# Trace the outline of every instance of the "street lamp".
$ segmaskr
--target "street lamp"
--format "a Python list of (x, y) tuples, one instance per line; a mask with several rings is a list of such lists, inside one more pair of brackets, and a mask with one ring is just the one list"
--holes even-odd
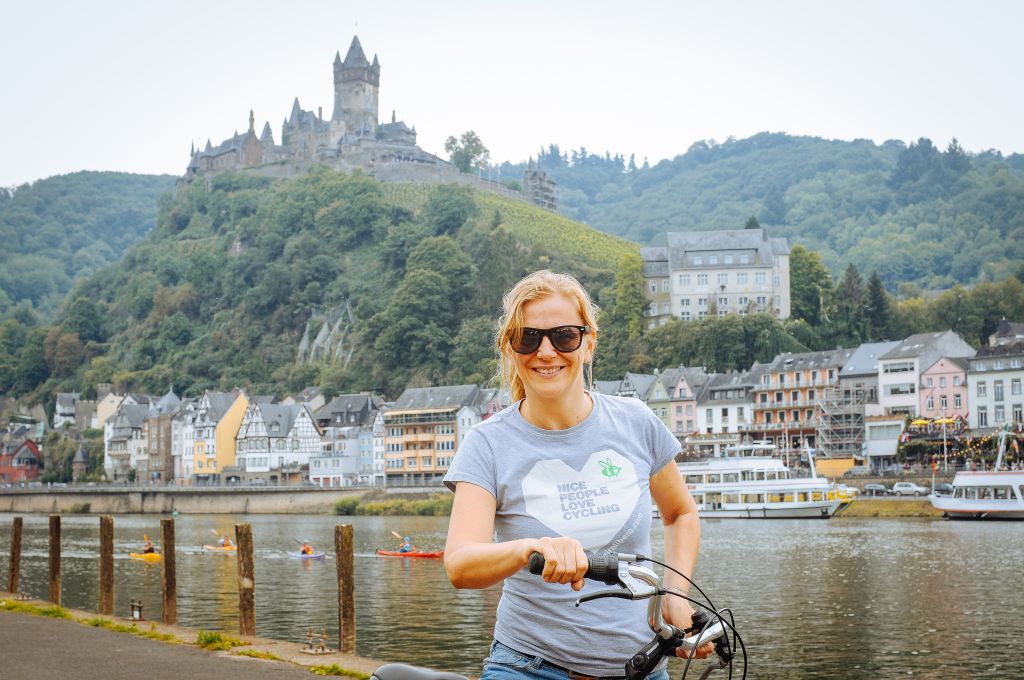
[(936, 423), (941, 424), (942, 428), (943, 442), (943, 459), (944, 473), (948, 473), (947, 437), (947, 431), (946, 426), (954, 422), (953, 420), (944, 415), (943, 417), (933, 421)]

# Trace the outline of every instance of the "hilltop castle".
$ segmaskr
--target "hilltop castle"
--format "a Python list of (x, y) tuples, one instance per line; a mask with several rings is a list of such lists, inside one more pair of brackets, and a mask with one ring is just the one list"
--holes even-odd
[(188, 184), (200, 175), (208, 175), (227, 170), (243, 170), (276, 177), (292, 177), (302, 174), (315, 165), (326, 165), (344, 172), (360, 169), (384, 181), (435, 182), (454, 182), (521, 197), (551, 210), (555, 209), (555, 184), (544, 172), (531, 165), (524, 180), (522, 193), (474, 175), (461, 173), (450, 163), (421, 149), (416, 142), (416, 129), (397, 119), (393, 111), (390, 123), (379, 123), (378, 106), (381, 66), (376, 54), (369, 62), (356, 35), (343, 61), (337, 52), (333, 64), (334, 102), (332, 116), (325, 120), (321, 106), (316, 112), (303, 110), (297, 98), (293, 102), (290, 116), (283, 121), (280, 145), (275, 140), (269, 122), (265, 123), (260, 134), (256, 133), (254, 112), (250, 110), (248, 131), (242, 134), (237, 133), (214, 147), (208, 139), (204, 150), (193, 149), (185, 175), (179, 179), (179, 185)]

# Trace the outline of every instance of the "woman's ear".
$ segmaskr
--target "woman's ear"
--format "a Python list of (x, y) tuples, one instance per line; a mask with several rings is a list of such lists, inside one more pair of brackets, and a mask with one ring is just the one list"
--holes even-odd
[(596, 332), (591, 332), (586, 336), (585, 349), (583, 358), (585, 363), (590, 363), (593, 361), (593, 357), (596, 350), (597, 342), (597, 336)]

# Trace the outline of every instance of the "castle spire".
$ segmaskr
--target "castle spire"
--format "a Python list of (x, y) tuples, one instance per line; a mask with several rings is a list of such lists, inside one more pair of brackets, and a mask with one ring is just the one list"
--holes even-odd
[(344, 61), (344, 68), (364, 68), (370, 65), (361, 46), (358, 36), (354, 36), (351, 44)]
[(254, 133), (254, 110), (250, 108), (249, 123), (249, 131), (250, 133)]

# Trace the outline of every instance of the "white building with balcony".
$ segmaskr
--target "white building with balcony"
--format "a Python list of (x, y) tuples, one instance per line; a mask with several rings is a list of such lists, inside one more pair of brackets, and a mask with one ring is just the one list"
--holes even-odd
[(698, 320), (710, 315), (725, 316), (729, 314), (768, 313), (780, 319), (789, 318), (791, 311), (789, 257), (790, 250), (786, 238), (770, 238), (764, 228), (753, 229), (667, 233), (668, 247), (641, 248), (646, 295), (650, 303), (646, 318), (648, 329), (666, 323), (669, 319)]
[(953, 331), (913, 334), (878, 359), (878, 402), (886, 415), (899, 414), (914, 417), (919, 416), (919, 388), (923, 372), (934, 365), (940, 358), (971, 358), (976, 351)]

